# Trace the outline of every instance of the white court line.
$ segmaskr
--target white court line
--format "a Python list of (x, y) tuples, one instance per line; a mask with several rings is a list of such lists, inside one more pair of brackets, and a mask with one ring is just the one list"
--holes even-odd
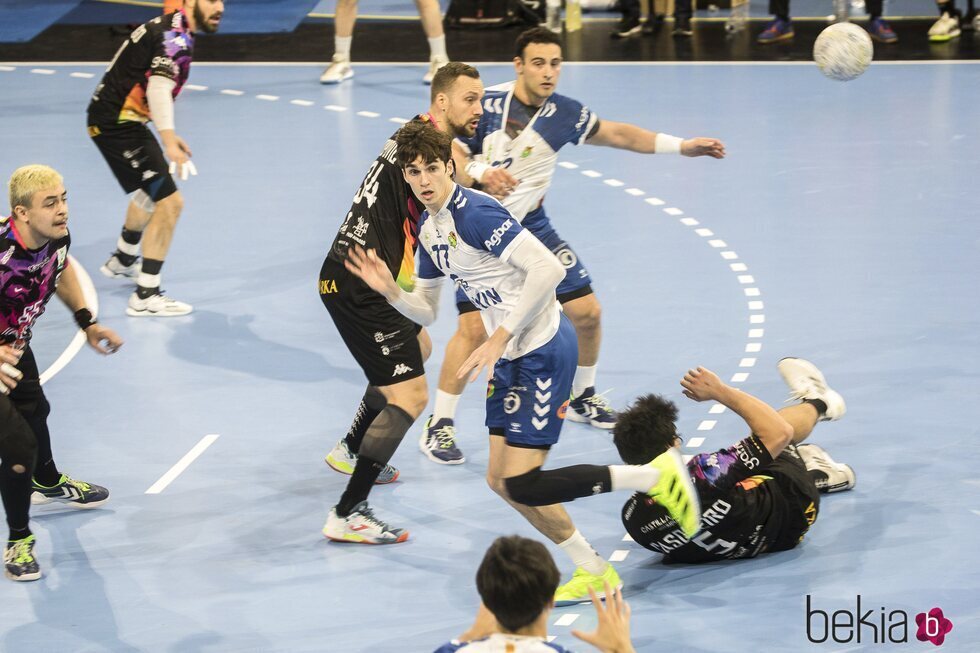
[(256, 95), (256, 99), (264, 101), (278, 101), (280, 98), (280, 96), (271, 95), (263, 94)]
[(738, 278), (739, 283), (744, 284), (748, 284), (755, 283), (754, 277), (751, 275), (739, 275)]
[(576, 169), (579, 167), (577, 164), (570, 162), (564, 161), (558, 163), (559, 166), (566, 169)]
[(695, 226), (700, 224), (698, 220), (689, 217), (685, 217), (679, 221), (686, 226)]
[(697, 428), (698, 431), (706, 431), (711, 430), (717, 425), (717, 420), (702, 420), (699, 424)]
[(380, 114), (375, 112), (369, 111), (359, 111), (355, 114), (362, 117), (372, 118), (376, 118), (380, 116)]
[(727, 247), (727, 243), (723, 240), (718, 239), (714, 239), (707, 242), (713, 248), (720, 248)]
[(389, 122), (391, 122), (399, 124), (405, 124), (410, 121), (409, 120), (404, 118), (398, 117), (391, 117), (393, 118), (389, 118)]
[(733, 251), (725, 251), (721, 253), (722, 258), (728, 260), (733, 260), (738, 258), (738, 254)]
[(627, 542), (633, 542), (634, 540), (628, 533), (623, 536), (622, 541)]
[(745, 347), (745, 353), (757, 353), (761, 351), (762, 347), (762, 343), (748, 343)]
[(757, 359), (752, 357), (748, 357), (746, 358), (742, 358), (739, 363), (739, 367), (743, 368), (754, 367), (756, 363)]
[(580, 173), (583, 175), (592, 178), (597, 178), (602, 177), (602, 173), (594, 170), (584, 170)]
[(735, 383), (741, 383), (746, 381), (749, 377), (749, 373), (739, 372), (741, 373), (735, 373), (731, 378), (730, 382)]
[(751, 287), (743, 289), (745, 295), (750, 297), (761, 296), (761, 291), (756, 287)]
[(16, 67), (11, 66), (7, 66), (3, 65), (5, 66), (0, 66), (0, 72), (8, 72), (15, 71)]
[(748, 270), (747, 266), (743, 263), (735, 263), (730, 265), (730, 269), (735, 272), (743, 272)]
[(693, 458), (693, 456), (691, 455), (684, 454), (683, 456), (682, 454), (682, 459), (685, 464), (689, 463)]
[(212, 444), (221, 436), (218, 434), (210, 434), (205, 436), (196, 445), (144, 493), (147, 494), (159, 494), (171, 483)]
[(685, 447), (686, 446), (694, 448), (699, 447), (704, 443), (705, 439), (704, 437), (692, 437), (685, 443)]
[(576, 613), (562, 614), (554, 623), (555, 626), (568, 626), (575, 622), (579, 617), (580, 615)]
[(290, 100), (290, 104), (307, 107), (315, 105), (313, 101), (298, 99)]
[(606, 179), (603, 183), (609, 186), (614, 187), (621, 187), (625, 185), (622, 181), (614, 179)]
[(643, 190), (636, 188), (629, 188), (624, 191), (629, 195), (638, 197), (647, 194)]
[(193, 84), (185, 84), (183, 88), (188, 90), (197, 91), (204, 91), (208, 90), (208, 86), (199, 85)]
[(760, 324), (765, 323), (765, 314), (754, 314), (750, 316), (750, 324)]
[(74, 78), (78, 78), (89, 79), (94, 77), (94, 73), (77, 72), (73, 72), (69, 75)]
[(629, 550), (614, 550), (608, 559), (609, 562), (621, 562), (627, 558), (629, 554)]
[(711, 229), (705, 228), (699, 228), (695, 230), (696, 234), (702, 237), (709, 237), (714, 235), (714, 233)]
[(546, 641), (549, 643), (553, 642), (557, 637), (558, 636), (550, 635), (546, 637)]
[(748, 302), (748, 306), (749, 310), (764, 310), (764, 302), (760, 300), (754, 300)]
[(325, 105), (323, 109), (336, 112), (342, 112), (347, 110), (347, 107), (336, 105)]
[(763, 338), (765, 329), (759, 328), (757, 329), (750, 329), (748, 333), (748, 338)]
[[(39, 376), (40, 384), (43, 385), (63, 369), (77, 354), (87, 342), (85, 334), (79, 328), (63, 353)], [(93, 312), (93, 317), (97, 317), (99, 309), (98, 297), (93, 283), (87, 272), (73, 256), (69, 255), (70, 264), (75, 270), (87, 306)]]
[(38, 68), (30, 69), (30, 73), (34, 74), (45, 75), (53, 75), (57, 72), (52, 69)]
[(683, 215), (683, 210), (675, 207), (671, 207), (663, 209), (664, 212), (672, 216), (676, 216)]
[(647, 204), (654, 206), (662, 206), (665, 202), (657, 197), (651, 197), (644, 200)]
[(720, 414), (724, 413), (727, 409), (725, 405), (716, 403), (708, 410), (709, 414)]
[(232, 96), (240, 96), (244, 95), (244, 91), (233, 89), (222, 89), (219, 93)]

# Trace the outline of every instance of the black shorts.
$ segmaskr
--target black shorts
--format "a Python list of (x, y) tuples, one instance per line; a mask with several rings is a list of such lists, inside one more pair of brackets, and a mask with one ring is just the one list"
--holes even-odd
[(387, 386), (424, 375), (423, 359), (417, 336), (422, 327), (398, 312), (384, 298), (346, 270), (342, 264), (327, 258), (322, 266), (318, 286), (321, 300), (328, 311), (345, 344), (373, 386)]
[(775, 504), (773, 509), (781, 516), (782, 524), (779, 537), (767, 551), (771, 552), (791, 549), (796, 546), (817, 518), (820, 500), (819, 493), (794, 445), (788, 445), (773, 462), (760, 473), (772, 476), (779, 490), (773, 494)]
[(155, 202), (164, 199), (177, 191), (177, 187), (168, 169), (169, 167), (159, 143), (148, 128), (143, 124), (136, 121), (112, 125), (90, 125), (87, 130), (124, 191), (129, 194), (141, 188)]

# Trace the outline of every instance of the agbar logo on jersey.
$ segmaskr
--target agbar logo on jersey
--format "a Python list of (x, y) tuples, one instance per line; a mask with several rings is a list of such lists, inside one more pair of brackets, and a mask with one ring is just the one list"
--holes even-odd
[(509, 218), (500, 226), (494, 229), (489, 239), (484, 242), (484, 244), (487, 250), (491, 250), (495, 247), (501, 244), (503, 236), (513, 225), (513, 219)]

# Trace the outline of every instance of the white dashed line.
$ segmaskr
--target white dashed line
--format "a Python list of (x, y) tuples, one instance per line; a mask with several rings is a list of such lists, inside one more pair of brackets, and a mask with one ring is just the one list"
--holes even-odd
[(376, 118), (380, 116), (380, 114), (375, 112), (369, 111), (359, 111), (355, 114), (362, 117), (372, 118)]
[(609, 562), (621, 562), (627, 558), (629, 554), (629, 550), (614, 550), (608, 559)]
[(637, 197), (642, 196), (646, 194), (643, 190), (636, 188), (629, 188), (624, 191), (629, 195)]
[(647, 204), (654, 206), (662, 206), (665, 202), (657, 197), (651, 197), (644, 200)]
[(623, 536), (622, 541), (627, 542), (633, 542), (634, 540), (628, 533)]
[(680, 222), (686, 226), (695, 226), (699, 224), (699, 221), (693, 218), (686, 217), (681, 219)]
[(183, 88), (187, 90), (196, 91), (205, 91), (209, 88), (206, 86), (191, 84), (185, 84)]
[(762, 343), (748, 343), (745, 347), (745, 353), (759, 353), (762, 349)]
[(30, 70), (30, 73), (34, 74), (45, 75), (53, 75), (57, 72), (53, 69), (35, 68)]
[(546, 641), (549, 643), (553, 642), (557, 637), (558, 636), (550, 635), (546, 637)]
[(735, 263), (730, 265), (730, 269), (735, 272), (743, 272), (747, 270), (747, 266), (743, 263)]
[(709, 246), (716, 248), (720, 248), (727, 247), (727, 243), (723, 240), (717, 239), (712, 240), (708, 241)]
[(263, 94), (256, 95), (256, 99), (263, 101), (268, 101), (272, 102), (280, 100), (280, 96), (271, 95)]
[(702, 420), (699, 424), (697, 428), (698, 431), (708, 431), (713, 429), (717, 425), (717, 420)]
[(298, 106), (308, 107), (314, 105), (315, 103), (311, 101), (307, 100), (298, 99), (290, 100), (290, 104)]
[(755, 366), (757, 359), (752, 357), (747, 357), (741, 359), (739, 363), (739, 367), (744, 368), (750, 368)]
[(389, 122), (391, 122), (399, 124), (404, 124), (408, 122), (409, 122), (409, 120), (404, 118), (398, 117), (391, 117), (393, 118), (389, 118)]
[(232, 96), (240, 96), (244, 95), (244, 91), (232, 89), (223, 89), (219, 92), (222, 94)]
[(733, 260), (738, 258), (738, 255), (733, 251), (725, 251), (721, 253), (722, 258), (728, 260)]
[(0, 66), (0, 72), (11, 72), (16, 70), (16, 67), (8, 66)]
[(671, 207), (663, 209), (664, 212), (672, 216), (676, 216), (683, 215), (683, 210), (675, 207)]
[(580, 615), (576, 613), (562, 614), (554, 623), (555, 626), (568, 626), (574, 623), (578, 619)]
[(336, 112), (342, 112), (347, 110), (347, 108), (342, 106), (336, 105), (325, 105), (323, 108), (326, 110)]
[(614, 179), (606, 179), (603, 183), (609, 186), (614, 187), (621, 187), (625, 185), (622, 181)]
[(597, 178), (602, 177), (602, 173), (594, 170), (584, 170), (580, 173), (583, 175), (592, 178)]
[(577, 164), (565, 161), (557, 163), (559, 166), (566, 169), (576, 169), (579, 167)]
[(192, 463), (210, 446), (220, 437), (218, 434), (210, 434), (205, 436), (184, 456), (157, 481), (150, 488), (146, 490), (145, 494), (159, 494), (168, 486)]
[(704, 443), (705, 439), (704, 437), (692, 437), (686, 442), (686, 446), (693, 448), (700, 447)]
[(748, 333), (748, 338), (763, 338), (765, 329), (760, 328), (755, 329), (750, 329)]
[(76, 78), (89, 79), (94, 77), (94, 73), (78, 72), (72, 72), (70, 75), (71, 77)]
[(739, 283), (744, 284), (748, 284), (755, 283), (754, 277), (751, 275), (738, 275), (738, 279)]
[(702, 237), (709, 237), (714, 235), (713, 231), (707, 228), (699, 228), (695, 230), (696, 234)]
[(761, 294), (760, 290), (755, 287), (751, 287), (743, 289), (745, 295), (751, 297), (760, 296)]
[(760, 324), (765, 323), (765, 314), (754, 314), (750, 316), (750, 324)]
[(749, 373), (739, 372), (741, 373), (735, 373), (731, 378), (731, 383), (741, 383), (746, 381), (749, 377)]
[(748, 306), (749, 310), (761, 310), (765, 308), (763, 301), (759, 300), (748, 301)]
[(682, 454), (682, 459), (685, 464), (689, 463), (693, 458), (693, 456), (691, 455), (684, 454), (683, 456)]
[(722, 404), (715, 403), (709, 410), (709, 414), (721, 414), (723, 413), (728, 409)]

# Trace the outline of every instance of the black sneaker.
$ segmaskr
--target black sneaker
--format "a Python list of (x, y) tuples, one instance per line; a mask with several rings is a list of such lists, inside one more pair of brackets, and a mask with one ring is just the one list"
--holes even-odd
[(694, 34), (691, 25), (691, 20), (687, 18), (675, 20), (674, 28), (672, 34), (676, 37), (690, 37)]
[(109, 491), (104, 487), (74, 479), (63, 473), (60, 480), (56, 485), (50, 487), (42, 486), (32, 479), (32, 487), (33, 493), (31, 499), (32, 504), (39, 505), (59, 501), (77, 509), (87, 509), (99, 507), (109, 499)]
[(650, 17), (643, 23), (642, 32), (645, 35), (650, 35), (654, 34), (663, 26), (666, 17), (662, 14), (657, 14)]
[(631, 18), (625, 18), (621, 19), (614, 30), (611, 34), (611, 38), (617, 39), (626, 38), (640, 34), (642, 29), (638, 18), (633, 17)]
[(8, 541), (4, 549), (3, 558), (5, 570), (5, 575), (8, 579), (21, 582), (38, 580), (41, 576), (39, 566), (33, 552), (35, 541), (35, 536), (31, 535), (23, 539)]

